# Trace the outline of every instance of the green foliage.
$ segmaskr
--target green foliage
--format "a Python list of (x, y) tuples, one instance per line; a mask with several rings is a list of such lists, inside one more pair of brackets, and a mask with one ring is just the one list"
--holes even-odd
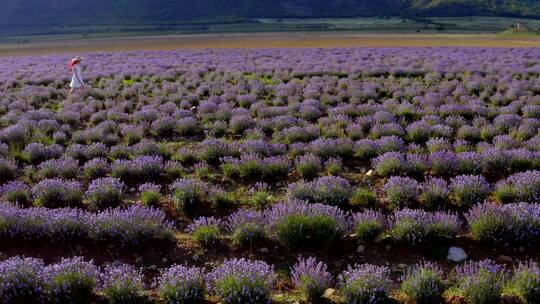
[(372, 208), (376, 207), (378, 202), (377, 197), (373, 192), (366, 188), (360, 188), (355, 191), (350, 199), (349, 203), (354, 206), (358, 206), (366, 208)]
[(339, 229), (338, 224), (335, 220), (330, 217), (322, 215), (314, 216), (313, 217), (302, 215), (291, 215), (278, 222), (274, 230), (278, 240), (287, 248), (296, 248), (313, 245), (324, 248), (340, 238), (342, 234)]
[(360, 222), (356, 225), (354, 229), (355, 239), (363, 241), (373, 241), (383, 233), (385, 229), (382, 224), (375, 220), (368, 220)]
[(219, 238), (221, 231), (220, 233), (220, 228), (215, 226), (201, 226), (194, 230), (191, 234), (194, 239), (200, 244), (204, 246), (208, 246), (214, 244)]
[(142, 203), (146, 206), (156, 206), (158, 205), (161, 198), (161, 194), (159, 192), (151, 191), (146, 191), (142, 193), (141, 194), (140, 199)]

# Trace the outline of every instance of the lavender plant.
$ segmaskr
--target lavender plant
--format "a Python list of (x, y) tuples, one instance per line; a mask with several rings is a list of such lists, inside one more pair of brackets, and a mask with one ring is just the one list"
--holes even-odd
[(325, 176), (310, 182), (301, 181), (296, 183), (290, 184), (288, 188), (288, 196), (292, 199), (303, 200), (312, 203), (320, 203), (338, 206), (346, 204), (351, 196), (352, 190), (348, 181), (339, 177), (329, 176)]
[(205, 277), (202, 270), (200, 268), (174, 265), (163, 272), (157, 281), (157, 287), (160, 297), (167, 303), (173, 303), (184, 304), (200, 302), (204, 298), (206, 291)]
[(300, 258), (296, 264), (291, 268), (291, 275), (293, 283), (304, 295), (309, 302), (317, 302), (321, 298), (325, 291), (327, 289), (331, 286), (333, 279), (332, 275), (327, 271), (327, 265), (313, 257), (306, 259)]
[(467, 262), (463, 265), (456, 268), (456, 275), (458, 282), (458, 287), (463, 293), (467, 303), (476, 304), (499, 303), (501, 298), (502, 289), (505, 283), (507, 274), (504, 267), (488, 259), (476, 262), (475, 261)]
[(243, 303), (266, 304), (269, 300), (272, 292), (272, 288), (276, 278), (273, 267), (261, 261), (252, 261), (243, 259), (226, 259), (223, 264), (208, 274), (206, 278), (209, 289), (220, 298), (224, 304)]
[(41, 303), (45, 301), (44, 286), (44, 281), (42, 276), (44, 266), (42, 261), (34, 258), (23, 258), (16, 256), (0, 262), (0, 303), (8, 304), (11, 303)]
[(248, 244), (252, 245), (253, 243), (266, 237), (266, 233), (264, 225), (264, 221), (265, 219), (262, 212), (250, 210), (239, 210), (229, 216), (226, 223), (227, 228), (232, 235), (231, 236), (234, 244), (240, 246)]
[(196, 241), (200, 244), (204, 246), (208, 246), (213, 244), (217, 241), (220, 236), (223, 229), (224, 223), (220, 220), (213, 217), (201, 217), (197, 219), (193, 223), (188, 226), (187, 230)]
[(40, 206), (53, 208), (60, 207), (67, 207), (79, 205), (82, 200), (83, 194), (80, 183), (75, 181), (71, 181), (55, 178), (53, 179), (46, 179), (38, 183), (32, 187), (32, 194), (36, 204)]
[(342, 273), (339, 277), (340, 285), (340, 291), (347, 303), (387, 303), (390, 298), (391, 281), (389, 277), (390, 271), (387, 267), (367, 264), (359, 265), (357, 264), (353, 267), (349, 266), (347, 270)]
[(84, 261), (81, 257), (73, 257), (75, 258), (62, 259), (59, 263), (50, 265), (44, 268), (43, 273), (43, 279), (45, 283), (44, 289), (48, 303), (91, 303), (93, 294), (98, 282), (99, 276), (99, 271), (92, 261), (88, 262)]
[(277, 204), (265, 212), (265, 217), (267, 220), (267, 228), (272, 236), (276, 238), (281, 244), (288, 248), (297, 248), (301, 246), (323, 245), (327, 247), (334, 242), (340, 239), (349, 229), (350, 225), (348, 216), (337, 207), (319, 204), (311, 204), (303, 202), (293, 201), (293, 202)]
[(468, 175), (461, 175), (451, 179), (450, 184), (450, 188), (454, 200), (457, 205), (464, 208), (468, 208), (479, 203), (482, 203), (487, 197), (490, 194), (491, 188), (490, 184), (486, 181), (484, 177), (480, 176)]
[(143, 280), (143, 275), (141, 271), (134, 268), (133, 266), (125, 264), (119, 265), (106, 265), (100, 279), (101, 283), (100, 290), (109, 303), (114, 304), (130, 303), (131, 304), (144, 303), (147, 297), (146, 285)]
[(524, 303), (530, 304), (538, 303), (540, 296), (540, 268), (536, 262), (530, 261), (525, 262), (520, 262), (518, 266), (514, 269), (512, 277), (507, 286), (510, 292), (515, 295)]
[(88, 199), (89, 203), (92, 208), (99, 209), (113, 208), (119, 206), (122, 201), (123, 190), (125, 186), (119, 179), (115, 178), (101, 178), (93, 181), (89, 186), (86, 192), (86, 196)]
[(446, 288), (446, 284), (442, 278), (443, 276), (443, 272), (439, 267), (432, 263), (427, 262), (416, 265), (407, 271), (403, 278), (402, 277), (401, 289), (407, 296), (411, 300), (419, 304), (444, 303), (443, 294)]

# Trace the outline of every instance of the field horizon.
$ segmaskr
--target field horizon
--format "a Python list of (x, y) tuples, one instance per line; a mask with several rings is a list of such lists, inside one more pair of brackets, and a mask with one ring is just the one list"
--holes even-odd
[(290, 32), (279, 33), (275, 32), (259, 33), (190, 34), (182, 35), (150, 35), (140, 36), (83, 38), (66, 35), (59, 37), (42, 37), (36, 41), (0, 42), (0, 56), (37, 55), (45, 55), (59, 53), (67, 53), (101, 51), (169, 50), (217, 48), (218, 49), (237, 48), (322, 48), (345, 47), (455, 47), (459, 46), (472, 47), (540, 47), (540, 35), (509, 35), (491, 34), (427, 33), (415, 34), (340, 32), (302, 32), (298, 33)]

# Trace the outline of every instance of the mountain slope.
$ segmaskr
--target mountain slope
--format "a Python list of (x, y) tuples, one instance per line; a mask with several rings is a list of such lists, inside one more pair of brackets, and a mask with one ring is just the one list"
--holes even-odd
[(268, 17), (275, 18), (298, 17), (342, 17), (391, 15), (400, 16), (461, 16), (482, 15), (505, 16), (540, 17), (540, 1), (536, 0), (76, 0), (72, 1), (62, 0), (0, 0), (0, 32), (4, 29), (60, 26), (121, 25), (156, 24), (163, 23), (204, 22)]

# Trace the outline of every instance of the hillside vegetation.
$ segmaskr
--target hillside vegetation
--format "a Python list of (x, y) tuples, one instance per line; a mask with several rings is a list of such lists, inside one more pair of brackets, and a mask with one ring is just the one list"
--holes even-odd
[(166, 24), (191, 23), (234, 22), (248, 21), (252, 18), (332, 17), (385, 16), (417, 17), (426, 16), (472, 16), (476, 15), (495, 16), (540, 17), (540, 3), (535, 0), (371, 0), (234, 0), (227, 1), (219, 0), (163, 0), (159, 1), (149, 0), (81, 0), (75, 1), (53, 0), (0, 0), (0, 32), (12, 29), (29, 28), (118, 25)]

